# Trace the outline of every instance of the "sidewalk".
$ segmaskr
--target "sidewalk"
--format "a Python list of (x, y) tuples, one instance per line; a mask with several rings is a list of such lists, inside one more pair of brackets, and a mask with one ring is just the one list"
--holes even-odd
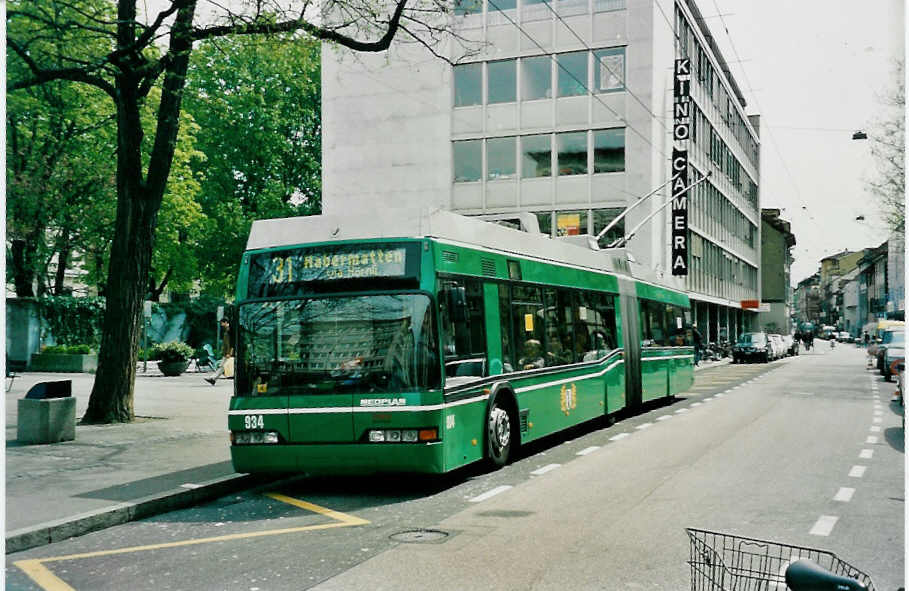
[[(253, 477), (236, 474), (231, 467), (226, 414), (233, 382), (221, 379), (214, 387), (202, 381), (203, 373), (190, 373), (166, 379), (151, 362), (147, 375), (137, 371), (134, 401), (136, 421), (130, 424), (80, 426), (78, 422), (86, 408), (94, 378), (93, 374), (25, 373), (16, 378), (6, 398), (6, 553), (14, 552), (217, 497), (253, 485)], [(46, 445), (22, 445), (17, 442), (17, 403), (36, 382), (71, 379), (76, 400), (76, 440)]]

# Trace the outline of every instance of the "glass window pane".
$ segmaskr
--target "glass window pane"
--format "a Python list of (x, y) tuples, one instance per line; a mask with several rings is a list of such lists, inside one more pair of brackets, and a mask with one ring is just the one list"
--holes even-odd
[(516, 7), (516, 0), (491, 0), (488, 5), (488, 9), (490, 13), (494, 11), (503, 11), (517, 8)]
[(507, 137), (505, 138), (492, 138), (487, 140), (487, 158), (488, 174), (487, 178), (490, 180), (515, 178), (516, 172), (516, 159), (515, 152), (516, 148), (515, 137)]
[(516, 60), (506, 60), (502, 61), (488, 62), (488, 103), (493, 103), (514, 102), (516, 99)]
[(453, 142), (454, 176), (454, 182), (462, 182), (479, 181), (481, 177), (482, 165), (482, 140), (470, 140)]
[(548, 211), (544, 212), (534, 212), (538, 220), (540, 231), (544, 234), (548, 236), (552, 236), (551, 222), (552, 224), (552, 212)]
[(587, 132), (557, 133), (558, 165), (559, 175), (587, 174)]
[(570, 16), (587, 14), (588, 10), (588, 4), (587, 0), (558, 0), (557, 5), (557, 11), (560, 16)]
[[(594, 233), (596, 236), (617, 217), (623, 210), (619, 208), (601, 209), (593, 211)], [(625, 219), (623, 218), (604, 235), (597, 241), (600, 247), (605, 248), (614, 241), (624, 236), (625, 224)]]
[(596, 92), (606, 92), (620, 90), (624, 89), (625, 71), (625, 48), (619, 48), (617, 49), (611, 49), (601, 50), (594, 52), (595, 62), (594, 74), (595, 78), (594, 82)]
[(588, 233), (588, 219), (587, 210), (581, 210), (579, 211), (562, 211), (556, 213), (556, 235), (560, 236), (586, 234)]
[(454, 88), (455, 94), (454, 107), (477, 105), (481, 104), (482, 100), (482, 64), (477, 63), (475, 64), (466, 64), (454, 66)]
[(557, 56), (558, 97), (570, 96), (574, 96), (586, 94), (587, 78), (587, 52), (575, 52), (573, 53), (561, 54)]
[(479, 14), (483, 12), (483, 5), (482, 0), (455, 0), (454, 7), (454, 12), (456, 15)]
[(522, 0), (522, 20), (526, 22), (538, 20), (544, 20), (552, 17), (552, 13), (546, 3), (550, 0)]
[(551, 136), (547, 134), (545, 135), (538, 135), (524, 136), (521, 138), (522, 160), (522, 178), (546, 177), (551, 176)]
[(617, 172), (625, 171), (625, 129), (594, 130), (594, 173)]
[(539, 57), (525, 58), (521, 59), (522, 69), (522, 83), (521, 96), (522, 100), (531, 100), (548, 98), (552, 98), (551, 63), (551, 59), (548, 55)]

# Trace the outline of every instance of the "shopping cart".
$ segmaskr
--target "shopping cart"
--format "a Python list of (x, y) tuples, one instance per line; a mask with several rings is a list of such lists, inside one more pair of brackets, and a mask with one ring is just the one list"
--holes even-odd
[(789, 588), (786, 583), (786, 571), (790, 564), (806, 559), (815, 563), (833, 575), (855, 579), (828, 588), (849, 591), (865, 589), (873, 591), (874, 587), (869, 576), (828, 551), (698, 529), (686, 528), (690, 543), (691, 591), (784, 591)]

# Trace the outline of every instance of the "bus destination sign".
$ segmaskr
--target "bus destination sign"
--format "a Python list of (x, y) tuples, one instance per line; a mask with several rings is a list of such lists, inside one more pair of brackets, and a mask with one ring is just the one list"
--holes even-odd
[(403, 245), (346, 245), (304, 248), (256, 254), (251, 256), (248, 297), (262, 297), (288, 293), (284, 286), (300, 286), (310, 282), (317, 282), (372, 278), (405, 278), (408, 274), (407, 246)]

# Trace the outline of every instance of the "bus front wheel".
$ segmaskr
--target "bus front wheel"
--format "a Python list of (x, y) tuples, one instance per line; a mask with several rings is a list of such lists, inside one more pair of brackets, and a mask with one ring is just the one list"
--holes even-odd
[(499, 468), (505, 465), (509, 460), (513, 444), (513, 425), (512, 418), (508, 411), (500, 405), (499, 401), (495, 401), (489, 411), (487, 419), (486, 448), (487, 458), (492, 467)]

